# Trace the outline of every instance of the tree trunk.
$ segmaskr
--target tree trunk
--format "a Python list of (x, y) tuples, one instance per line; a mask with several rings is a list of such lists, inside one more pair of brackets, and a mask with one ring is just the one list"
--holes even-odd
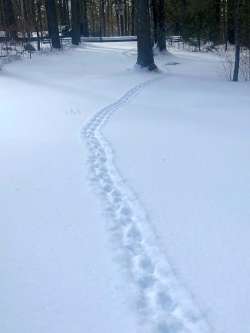
[(185, 41), (188, 36), (188, 34), (186, 30), (186, 26), (188, 19), (188, 0), (181, 0), (180, 2), (180, 6), (179, 21), (176, 26), (176, 30), (175, 33), (179, 35), (180, 35)]
[(227, 3), (227, 32), (228, 42), (231, 44), (235, 44), (235, 4), (237, 0), (228, 0)]
[(153, 0), (152, 4), (153, 10), (154, 33), (154, 41), (160, 52), (164, 52), (167, 48), (166, 43), (166, 39), (165, 18), (165, 1), (163, 0)]
[(226, 0), (224, 0), (221, 2), (222, 10), (222, 14), (220, 18), (222, 20), (221, 25), (221, 39), (220, 37), (221, 42), (223, 42), (225, 46), (225, 51), (227, 51), (228, 45), (228, 4)]
[(120, 17), (118, 13), (116, 15), (117, 31), (118, 35), (121, 36), (120, 21)]
[(124, 2), (124, 23), (125, 35), (126, 35), (130, 34), (127, 32), (129, 31), (128, 26), (129, 26), (128, 23), (128, 5), (126, 0)]
[(120, 28), (121, 36), (124, 36), (125, 34), (124, 19), (123, 13), (121, 16), (120, 14), (120, 21), (119, 19), (120, 24)]
[(157, 68), (154, 62), (152, 47), (151, 34), (150, 23), (149, 4), (149, 0), (137, 0), (136, 14), (137, 16), (137, 50), (138, 54), (137, 59), (137, 64), (142, 67), (148, 68), (150, 70), (154, 70)]
[(158, 0), (158, 12), (157, 19), (158, 17), (157, 24), (158, 28), (157, 29), (157, 46), (160, 52), (162, 52), (166, 51), (166, 32), (165, 23), (166, 25), (165, 18), (165, 1), (163, 0)]
[(60, 24), (64, 26), (69, 27), (69, 18), (68, 1), (66, 0), (59, 0), (58, 4), (59, 8), (59, 10), (60, 16), (59, 14), (60, 20)]
[(154, 44), (157, 44), (158, 25), (157, 24), (158, 19), (157, 16), (157, 0), (152, 0), (151, 3), (151, 13), (153, 24), (153, 38)]
[(3, 20), (4, 26), (8, 34), (8, 37), (12, 39), (13, 38), (14, 40), (17, 36), (16, 28), (17, 30), (16, 24), (16, 20), (13, 5), (12, 1), (8, 0), (3, 0), (2, 6), (3, 12)]
[(52, 41), (52, 47), (58, 49), (62, 48), (61, 47), (61, 45), (59, 35), (58, 25), (57, 10), (55, 0), (46, 0), (45, 2), (47, 18), (48, 27), (49, 35)]
[(105, 8), (105, 2), (106, 1), (102, 0), (100, 2), (99, 14), (100, 12), (100, 37), (106, 36), (106, 25)]
[(133, 37), (136, 33), (136, 29), (135, 24), (136, 26), (135, 21), (136, 23), (135, 12), (135, 1), (137, 0), (132, 0), (131, 5), (131, 34)]
[(80, 4), (79, 0), (71, 0), (71, 17), (72, 35), (72, 44), (77, 45), (79, 45), (80, 41), (80, 14), (81, 16), (80, 9)]
[(239, 74), (240, 58), (240, 0), (234, 0), (234, 19), (235, 41), (235, 60), (233, 77), (233, 81), (237, 82), (239, 78)]
[(82, 12), (81, 19), (81, 34), (86, 37), (90, 36), (89, 35), (88, 19), (87, 12), (87, 7), (86, 0), (83, 0), (82, 3), (81, 9), (82, 7), (81, 14)]

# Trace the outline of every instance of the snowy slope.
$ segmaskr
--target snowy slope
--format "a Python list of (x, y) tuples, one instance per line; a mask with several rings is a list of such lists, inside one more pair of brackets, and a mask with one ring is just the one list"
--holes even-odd
[(176, 332), (250, 332), (248, 316), (250, 295), (248, 280), (250, 269), (248, 240), (250, 229), (247, 223), (249, 216), (249, 85), (224, 82), (221, 77), (219, 60), (215, 56), (194, 54), (175, 51), (175, 56), (157, 57), (162, 72), (158, 74), (138, 72), (132, 68), (135, 61), (135, 43), (119, 43), (91, 44), (54, 55), (41, 56), (7, 65), (0, 74), (0, 150), (0, 223), (1, 227), (0, 256), (1, 265), (0, 272), (0, 331), (9, 333), (22, 332), (73, 332), (120, 332), (157, 333)]

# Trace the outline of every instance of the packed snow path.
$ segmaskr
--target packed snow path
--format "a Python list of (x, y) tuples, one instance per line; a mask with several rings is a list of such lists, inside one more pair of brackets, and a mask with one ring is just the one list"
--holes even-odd
[(120, 262), (124, 264), (134, 285), (137, 299), (137, 307), (139, 312), (148, 323), (151, 332), (165, 333), (186, 332), (198, 333), (211, 332), (210, 327), (186, 290), (179, 282), (165, 256), (158, 247), (156, 238), (146, 212), (139, 200), (125, 181), (114, 163), (114, 153), (111, 146), (102, 134), (102, 128), (109, 119), (114, 111), (118, 111), (131, 99), (147, 86), (165, 77), (159, 73), (159, 77), (137, 85), (115, 102), (102, 109), (92, 118), (84, 129), (83, 134), (88, 144), (90, 157), (91, 180), (100, 194), (104, 202), (110, 232), (120, 258)]

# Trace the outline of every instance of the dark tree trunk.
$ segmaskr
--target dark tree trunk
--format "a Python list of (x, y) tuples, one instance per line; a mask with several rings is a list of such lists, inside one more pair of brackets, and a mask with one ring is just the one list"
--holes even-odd
[(17, 36), (16, 28), (17, 30), (16, 24), (16, 20), (13, 5), (12, 1), (8, 0), (3, 0), (2, 7), (3, 5), (3, 20), (4, 26), (7, 32), (8, 32), (9, 38), (11, 38), (15, 39)]
[(234, 18), (235, 12), (235, 4), (234, 6), (236, 0), (228, 0), (227, 5), (227, 29), (228, 29), (227, 33), (228, 41), (230, 44), (234, 44), (235, 42), (235, 16)]
[(157, 32), (158, 34), (157, 28), (158, 30), (157, 22), (158, 18), (157, 17), (157, 5), (156, 1), (158, 0), (152, 0), (151, 3), (151, 14), (153, 22), (153, 34), (154, 44), (158, 43), (157, 42)]
[(37, 35), (37, 50), (40, 51), (41, 47), (42, 28), (41, 11), (41, 5), (40, 1), (38, 1), (34, 4), (34, 12), (36, 12), (35, 23), (35, 27)]
[(101, 36), (106, 36), (106, 25), (105, 8), (105, 4), (104, 0), (101, 0), (100, 3), (100, 11), (99, 9), (100, 13), (100, 36), (103, 37)]
[(66, 0), (59, 0), (59, 1), (58, 5), (59, 3), (60, 15), (60, 24), (65, 26), (68, 27), (69, 27), (69, 16), (68, 1)]
[(82, 13), (81, 18), (81, 25), (80, 23), (81, 29), (81, 34), (86, 37), (90, 36), (89, 35), (88, 19), (87, 14), (87, 7), (86, 0), (83, 0), (82, 3), (81, 10), (82, 8), (81, 13)]
[(128, 35), (128, 30), (129, 32), (128, 25), (128, 8), (127, 1), (125, 0), (124, 3), (124, 23), (125, 31), (125, 35)]
[(165, 19), (166, 21), (165, 14), (165, 1), (163, 0), (158, 0), (158, 13), (157, 18), (158, 16), (157, 25), (158, 26), (157, 33), (157, 45), (158, 49), (162, 52), (166, 51), (166, 32), (165, 23), (166, 25)]
[(113, 16), (112, 9), (112, 4), (110, 0), (108, 0), (107, 3), (107, 15), (108, 31), (108, 35), (111, 36), (113, 35), (113, 24), (112, 20)]
[(227, 51), (228, 43), (228, 4), (226, 0), (222, 0), (224, 1), (221, 1), (221, 11), (222, 15), (220, 17), (221, 22), (221, 26), (220, 31), (221, 29), (221, 34), (220, 41), (224, 43), (225, 45), (225, 51)]
[(235, 37), (235, 60), (233, 77), (233, 81), (238, 81), (239, 75), (240, 57), (240, 0), (233, 0), (235, 1), (234, 6), (234, 19), (235, 25), (234, 23)]
[(135, 12), (135, 1), (137, 0), (132, 0), (131, 5), (132, 9), (131, 7), (131, 34), (133, 37), (136, 33), (136, 29), (135, 24), (136, 20), (135, 15), (136, 17)]
[(69, 13), (69, 9), (68, 0), (63, 0), (64, 11), (65, 15), (65, 23), (68, 27), (70, 24)]
[(47, 0), (45, 1), (46, 9), (47, 19), (49, 35), (51, 39), (53, 48), (60, 49), (61, 47), (61, 45), (59, 35), (58, 25), (57, 10), (55, 0)]
[(80, 41), (80, 19), (81, 15), (80, 8), (80, 1), (78, 0), (71, 0), (71, 17), (72, 35), (72, 44), (77, 45), (79, 45)]
[(120, 26), (121, 28), (120, 23), (120, 17), (118, 13), (116, 15), (117, 28), (117, 32), (120, 37), (121, 35), (121, 31)]
[(165, 22), (165, 7), (164, 0), (153, 0), (152, 3), (152, 8), (153, 24), (154, 38), (154, 42), (159, 50), (162, 52), (162, 51), (166, 51), (166, 43)]
[(154, 70), (157, 68), (154, 62), (152, 47), (151, 34), (150, 23), (149, 4), (149, 0), (137, 0), (136, 14), (137, 18), (137, 49), (138, 53), (137, 60), (137, 64), (142, 67), (148, 68), (150, 70)]
[(119, 19), (120, 23), (120, 28), (121, 36), (124, 36), (125, 34), (124, 19), (123, 13), (121, 16), (120, 14), (120, 21)]
[(187, 0), (181, 0), (180, 9), (180, 21), (176, 33), (180, 34), (183, 39), (186, 39), (185, 29), (185, 25), (187, 17), (188, 7)]

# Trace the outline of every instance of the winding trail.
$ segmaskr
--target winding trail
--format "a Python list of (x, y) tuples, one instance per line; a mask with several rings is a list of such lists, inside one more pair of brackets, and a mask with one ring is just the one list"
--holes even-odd
[(114, 103), (100, 110), (88, 123), (83, 130), (83, 136), (89, 150), (89, 160), (92, 182), (98, 190), (104, 204), (108, 223), (108, 228), (115, 245), (115, 249), (120, 257), (119, 261), (130, 277), (137, 296), (136, 304), (141, 317), (145, 323), (146, 322), (150, 332), (165, 333), (189, 332), (196, 333), (207, 333), (212, 331), (204, 316), (196, 305), (192, 297), (181, 284), (176, 276), (165, 255), (158, 246), (158, 242), (146, 212), (140, 201), (123, 179), (114, 162), (114, 153), (111, 146), (102, 134), (102, 128), (112, 115), (116, 111), (154, 82), (164, 78), (160, 73), (157, 77), (135, 86)]

